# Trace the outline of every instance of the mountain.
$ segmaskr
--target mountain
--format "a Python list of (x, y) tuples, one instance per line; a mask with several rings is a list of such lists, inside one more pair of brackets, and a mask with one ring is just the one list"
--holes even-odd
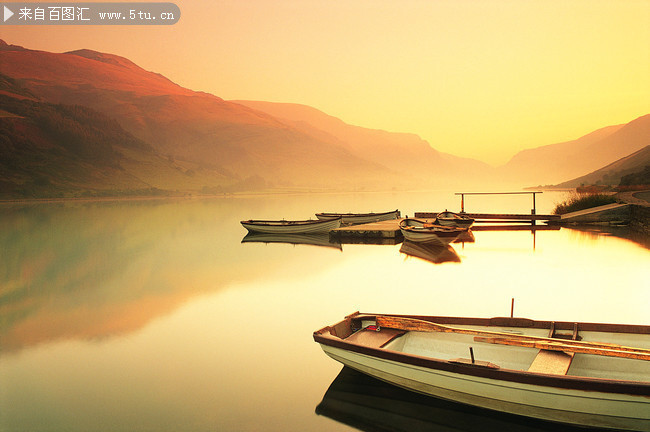
[(477, 177), (484, 177), (490, 175), (492, 170), (487, 164), (476, 160), (458, 157), (437, 151), (426, 141), (414, 134), (390, 132), (365, 128), (348, 124), (339, 119), (312, 107), (299, 104), (266, 102), (262, 101), (234, 100), (233, 102), (268, 114), (283, 121), (304, 132), (339, 145), (357, 156), (394, 170), (403, 178), (410, 178), (412, 182), (431, 185), (446, 183), (457, 185), (462, 184), (464, 179), (471, 175), (473, 181)]
[(159, 74), (147, 71), (126, 58), (85, 49), (61, 53), (30, 50), (0, 41), (0, 154), (3, 170), (0, 174), (0, 192), (6, 196), (98, 195), (111, 194), (220, 192), (292, 187), (355, 190), (379, 190), (413, 188), (488, 188), (497, 184), (502, 187), (557, 183), (595, 170), (650, 144), (650, 114), (626, 124), (604, 128), (576, 140), (520, 152), (504, 167), (494, 169), (481, 162), (439, 152), (417, 135), (376, 130), (350, 125), (317, 109), (302, 105), (249, 101), (227, 101), (213, 95), (184, 88)]
[(343, 147), (303, 132), (267, 114), (224, 100), (213, 95), (193, 91), (177, 85), (161, 75), (146, 71), (125, 58), (88, 50), (79, 50), (61, 54), (30, 50), (0, 42), (0, 72), (18, 83), (41, 103), (84, 106), (115, 120), (126, 132), (148, 144), (159, 156), (177, 164), (186, 165), (193, 171), (212, 172), (221, 177), (221, 183), (226, 185), (257, 178), (264, 184), (328, 187), (353, 185), (364, 188), (377, 182), (387, 184), (396, 176), (384, 167), (353, 155)]
[(650, 144), (650, 115), (645, 115), (622, 125), (611, 126), (599, 129), (576, 140), (525, 150), (515, 155), (507, 164), (500, 168), (502, 175), (512, 178), (517, 178), (529, 184), (555, 184), (589, 173), (628, 155)]
[(74, 105), (53, 104), (39, 101), (31, 91), (24, 88), (13, 79), (0, 74), (0, 196), (4, 198), (17, 198), (107, 195), (159, 194), (166, 190), (175, 191), (179, 185), (198, 189), (206, 185), (215, 187), (224, 181), (217, 173), (194, 170), (161, 156), (146, 143), (127, 132), (113, 119), (90, 108)]
[(556, 185), (561, 188), (571, 188), (583, 185), (594, 185), (617, 186), (623, 182), (622, 179), (627, 178), (622, 184), (628, 185), (645, 184), (634, 179), (646, 178), (640, 174), (647, 171), (650, 166), (650, 144), (642, 149), (635, 152), (587, 175)]
[(628, 189), (633, 189), (637, 190), (641, 188), (646, 189), (650, 189), (650, 164), (647, 164), (642, 170), (622, 176), (619, 186), (619, 189), (623, 190)]

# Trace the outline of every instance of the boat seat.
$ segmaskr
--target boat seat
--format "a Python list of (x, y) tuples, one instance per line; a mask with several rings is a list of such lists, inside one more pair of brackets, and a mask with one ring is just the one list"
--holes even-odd
[[(541, 349), (530, 366), (528, 370), (530, 372), (551, 374), (566, 375), (573, 359), (575, 353), (568, 353), (561, 351), (556, 351)], [(548, 337), (550, 338), (576, 340), (582, 339), (578, 334), (578, 324), (575, 323), (572, 333), (558, 333), (555, 322), (552, 321)]]
[(556, 351), (541, 349), (530, 366), (528, 370), (530, 372), (561, 375), (566, 375), (573, 359), (575, 353), (568, 353), (561, 351)]
[(373, 348), (380, 348), (396, 338), (406, 333), (405, 331), (388, 328), (382, 328), (379, 330), (373, 330), (365, 328), (354, 333), (346, 338), (346, 341)]

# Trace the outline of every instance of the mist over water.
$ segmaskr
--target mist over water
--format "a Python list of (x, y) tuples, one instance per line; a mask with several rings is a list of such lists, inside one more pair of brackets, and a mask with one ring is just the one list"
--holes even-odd
[[(471, 240), (449, 245), (454, 259), (436, 264), (400, 250), (404, 245), (339, 244), (323, 246), (283, 243), (241, 243), (246, 233), (238, 221), (248, 219), (306, 219), (321, 211), (359, 212), (399, 210), (410, 217), (417, 211), (460, 210), (460, 198), (448, 191), (404, 193), (330, 194), (259, 196), (205, 199), (1, 205), (0, 212), (0, 311), (0, 431), (217, 430), (355, 430), (314, 411), (342, 367), (326, 356), (312, 339), (312, 332), (355, 311), (488, 317), (509, 315), (511, 298), (515, 298), (515, 315), (535, 319), (647, 324), (649, 248), (616, 233), (598, 229), (475, 231)], [(465, 211), (530, 213), (530, 197), (466, 197)], [(537, 196), (537, 213), (548, 213), (562, 195), (547, 193)]]

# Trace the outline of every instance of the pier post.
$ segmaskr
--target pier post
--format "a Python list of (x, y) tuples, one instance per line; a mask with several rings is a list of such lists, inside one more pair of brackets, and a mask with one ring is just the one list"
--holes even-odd
[[(533, 206), (532, 211), (531, 209), (531, 214), (534, 215), (536, 214), (536, 206), (535, 201), (536, 193), (538, 192), (532, 192)], [(532, 225), (536, 225), (536, 221), (533, 219), (531, 223)]]

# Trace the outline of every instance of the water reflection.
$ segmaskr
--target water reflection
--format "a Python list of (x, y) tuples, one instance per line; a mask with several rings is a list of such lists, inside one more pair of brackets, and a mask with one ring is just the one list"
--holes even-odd
[(439, 264), (447, 262), (461, 262), (460, 258), (452, 246), (447, 244), (443, 244), (439, 242), (412, 242), (405, 239), (400, 248), (400, 253), (425, 260), (435, 264)]
[(496, 225), (483, 225), (477, 224), (472, 227), (472, 231), (529, 231), (533, 234), (538, 231), (557, 231), (562, 228), (558, 225), (542, 225), (520, 224)]
[(595, 432), (599, 430), (579, 428), (551, 423), (464, 405), (411, 392), (388, 384), (349, 368), (344, 367), (328, 389), (316, 409), (316, 413), (365, 432), (405, 431), (412, 432), (416, 431), (493, 432), (513, 431), (522, 432), (562, 431), (567, 432)]
[(475, 241), (475, 237), (471, 229), (468, 230), (460, 233), (460, 235), (452, 242), (455, 243), (474, 243)]
[(598, 239), (607, 236), (612, 236), (628, 240), (640, 245), (646, 249), (650, 249), (650, 236), (644, 234), (639, 232), (633, 231), (623, 226), (615, 226), (581, 225), (572, 225), (566, 228), (576, 235), (576, 237), (580, 237), (594, 241), (598, 241)]
[(400, 244), (403, 240), (402, 236), (390, 237), (376, 237), (354, 236), (350, 236), (348, 237), (340, 237), (336, 240), (341, 242), (341, 244), (380, 245), (395, 245)]
[(297, 245), (310, 245), (315, 246), (335, 248), (342, 251), (342, 244), (331, 240), (328, 233), (320, 234), (278, 234), (256, 233), (248, 233), (241, 241), (241, 243), (279, 243)]
[(420, 259), (404, 259), (396, 239), (386, 240), (387, 245), (346, 244), (345, 248), (296, 246), (292, 244), (240, 243), (246, 232), (238, 222), (248, 217), (302, 219), (320, 207), (356, 210), (403, 207), (410, 212), (454, 205), (453, 193), (419, 193), (333, 194), (150, 201), (133, 201), (0, 206), (0, 430), (61, 431), (112, 430), (203, 431), (226, 430), (308, 430), (316, 432), (348, 431), (349, 427), (312, 412), (340, 366), (323, 354), (310, 336), (314, 329), (355, 310), (410, 314), (490, 317), (510, 313), (510, 298), (517, 297), (517, 315), (535, 319), (612, 322), (647, 324), (649, 251), (611, 234), (600, 235), (564, 228), (551, 232), (537, 230), (537, 250), (531, 248), (531, 233), (524, 231), (474, 231), (475, 241), (451, 245), (462, 259), (462, 265), (435, 265)]
[[(4, 354), (29, 346), (58, 339), (100, 339), (140, 329), (155, 318), (169, 313), (192, 297), (217, 290), (236, 280), (262, 278), (288, 267), (281, 254), (268, 254), (261, 250), (236, 248), (242, 231), (223, 228), (236, 226), (240, 203), (232, 200), (204, 201), (170, 200), (47, 204), (3, 206), (0, 230), (0, 250), (4, 251), (0, 264), (0, 337)], [(249, 261), (257, 261), (257, 266), (250, 266)]]
[[(274, 275), (299, 279), (343, 264), (347, 258), (323, 257), (316, 250), (343, 249), (340, 244), (332, 243), (328, 236), (304, 236), (288, 238), (249, 236), (243, 238), (239, 220), (254, 207), (265, 217), (289, 209), (288, 218), (319, 206), (315, 203), (272, 197), (266, 199), (238, 200), (234, 199), (100, 202), (21, 205), (5, 205), (1, 207), (0, 242), (3, 258), (0, 262), (0, 333), (3, 354), (29, 346), (61, 339), (100, 339), (119, 334), (126, 334), (142, 327), (156, 318), (168, 314), (195, 296), (220, 290), (232, 283), (267, 279)], [(551, 226), (477, 226), (472, 229), (483, 235), (477, 240), (470, 231), (461, 240), (464, 254), (476, 259), (483, 249), (490, 254), (512, 248), (526, 238), (520, 236), (508, 237), (492, 230), (531, 230), (535, 249), (535, 232), (542, 230), (560, 230)], [(402, 253), (434, 262), (459, 262), (460, 258), (454, 249), (404, 243), (399, 249)], [(569, 230), (578, 240), (596, 244), (610, 236), (631, 237), (625, 228), (589, 227)], [(308, 244), (322, 246), (304, 255), (300, 247), (297, 253), (281, 247), (265, 248), (263, 244), (249, 244), (239, 248), (240, 242)], [(398, 245), (402, 239), (358, 239), (356, 243)], [(352, 268), (345, 278), (353, 281), (359, 274), (359, 268)], [(356, 245), (343, 255), (349, 258), (357, 257)], [(338, 202), (346, 197), (325, 197)]]

